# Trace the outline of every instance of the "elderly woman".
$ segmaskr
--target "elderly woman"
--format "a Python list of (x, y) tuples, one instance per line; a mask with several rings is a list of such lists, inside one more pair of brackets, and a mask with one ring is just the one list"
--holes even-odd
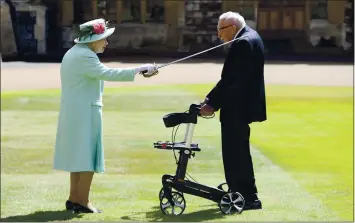
[(115, 81), (119, 82), (128, 81), (134, 81), (137, 74), (145, 73), (145, 77), (153, 76), (158, 72), (156, 66), (149, 64), (131, 68), (108, 68), (100, 61), (96, 53), (103, 53), (108, 43), (106, 38), (114, 32), (115, 28), (108, 28), (104, 19), (96, 19), (80, 25), (79, 37), (73, 41), (77, 43), (70, 49), (66, 53), (63, 58), (60, 70), (61, 80), (61, 103), (59, 115), (54, 156), (54, 169), (70, 172), (70, 194), (66, 204), (66, 210), (72, 210), (77, 213), (99, 213), (102, 211), (95, 208), (89, 201), (89, 193), (94, 173), (102, 173), (105, 171), (104, 158), (104, 152), (102, 136), (102, 98), (104, 85), (104, 81)]

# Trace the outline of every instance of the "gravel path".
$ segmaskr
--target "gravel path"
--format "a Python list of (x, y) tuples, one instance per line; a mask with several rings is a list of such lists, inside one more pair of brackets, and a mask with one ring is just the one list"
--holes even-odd
[[(343, 86), (353, 86), (353, 65), (329, 65), (289, 64), (281, 63), (279, 64), (265, 64), (265, 78), (266, 84), (280, 84), (303, 85)], [(55, 88), (60, 88), (59, 70), (60, 63), (36, 63), (14, 62), (5, 62), (2, 64), (1, 81), (1, 87), (2, 91), (7, 90), (32, 89)], [(105, 86), (136, 85), (169, 84), (174, 83), (215, 83), (219, 80), (222, 67), (221, 63), (202, 62), (196, 63), (182, 63), (182, 62), (165, 67), (161, 69), (159, 75), (149, 79), (146, 79), (140, 76), (132, 83), (107, 82)], [(106, 65), (110, 67), (128, 67), (141, 65), (137, 63), (131, 63), (107, 62)]]

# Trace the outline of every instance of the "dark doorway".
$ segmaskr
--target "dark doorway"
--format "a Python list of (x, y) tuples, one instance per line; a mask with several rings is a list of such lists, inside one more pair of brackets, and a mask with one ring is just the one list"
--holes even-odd
[(60, 11), (59, 12), (58, 2), (54, 0), (48, 0), (43, 2), (46, 7), (47, 7), (45, 19), (46, 21), (46, 48), (48, 53), (56, 52), (57, 51), (61, 49), (61, 29), (59, 24), (58, 18)]

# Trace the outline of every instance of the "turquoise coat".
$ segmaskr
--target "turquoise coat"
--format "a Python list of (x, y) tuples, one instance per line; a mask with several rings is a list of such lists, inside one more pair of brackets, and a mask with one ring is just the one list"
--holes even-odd
[(104, 85), (104, 81), (126, 81), (133, 82), (137, 71), (133, 68), (128, 68), (124, 69), (116, 68), (109, 68), (101, 63), (97, 55), (84, 44), (76, 44), (65, 54), (62, 61), (60, 70), (61, 82), (61, 98), (54, 154), (54, 169), (71, 172), (93, 171), (102, 174), (105, 170), (103, 141), (102, 124), (102, 108), (103, 104), (102, 100)]

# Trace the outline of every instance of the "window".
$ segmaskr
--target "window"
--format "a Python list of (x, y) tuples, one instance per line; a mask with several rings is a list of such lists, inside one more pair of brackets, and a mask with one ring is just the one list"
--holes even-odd
[(74, 23), (80, 23), (85, 22), (92, 19), (93, 15), (92, 10), (92, 5), (90, 4), (85, 4), (87, 3), (86, 0), (75, 0), (74, 2), (73, 0), (73, 5)]
[[(283, 6), (290, 7), (304, 7), (305, 3), (305, 0), (283, 0)], [(313, 1), (315, 0), (311, 0)]]
[(146, 17), (146, 21), (149, 22), (164, 22), (165, 20), (164, 4), (164, 0), (146, 0), (147, 5), (146, 10), (147, 8)]
[(106, 0), (106, 12), (105, 19), (111, 22), (116, 22), (117, 20), (117, 1), (115, 0)]
[(123, 0), (122, 3), (122, 22), (141, 22), (141, 1), (139, 0)]
[(82, 1), (73, 1), (74, 21), (74, 23), (81, 23), (84, 17), (84, 5)]
[(255, 9), (254, 5), (252, 1), (248, 2), (247, 4), (246, 0), (241, 7), (241, 11), (240, 13), (244, 18), (246, 20), (250, 20), (254, 21), (255, 19)]
[(328, 17), (328, 13), (327, 0), (312, 0), (311, 3), (311, 19), (327, 19)]
[(259, 3), (259, 7), (262, 8), (271, 8), (278, 7), (282, 5), (282, 0), (260, 0)]
[(106, 17), (106, 0), (98, 0), (97, 3), (96, 8), (97, 6), (97, 12), (99, 17)]
[(116, 22), (117, 20), (116, 12), (117, 12), (116, 0), (98, 0), (97, 3), (97, 9), (98, 17), (103, 18), (111, 22)]

